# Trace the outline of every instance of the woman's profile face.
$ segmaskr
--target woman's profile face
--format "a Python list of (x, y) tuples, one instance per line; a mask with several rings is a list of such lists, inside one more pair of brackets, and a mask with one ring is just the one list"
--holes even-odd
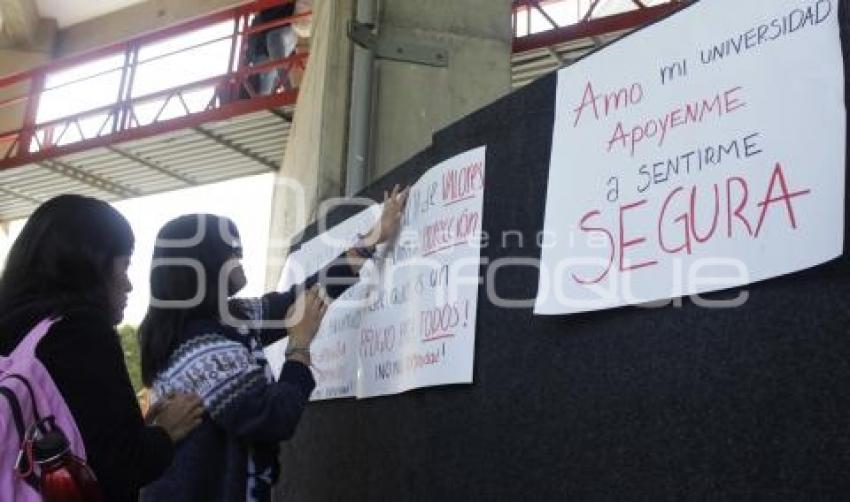
[(121, 256), (114, 259), (110, 280), (107, 286), (107, 291), (109, 306), (113, 316), (113, 321), (116, 325), (120, 323), (123, 318), (123, 312), (127, 305), (128, 294), (132, 289), (132, 285), (129, 279), (128, 272), (130, 261), (130, 256)]

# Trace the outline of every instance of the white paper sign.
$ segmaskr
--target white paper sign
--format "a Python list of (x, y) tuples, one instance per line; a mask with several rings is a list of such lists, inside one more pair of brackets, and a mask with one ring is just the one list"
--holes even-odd
[[(378, 257), (361, 270), (361, 280), (331, 305), (311, 348), (317, 385), (311, 399), (316, 400), (353, 396), (361, 398), (396, 393), (415, 388), (446, 384), (471, 383), (472, 375), (480, 257), (481, 217), (485, 168), (485, 146), (447, 160), (433, 167), (412, 186), (398, 239), (378, 249)], [(317, 271), (352, 244), (345, 237), (366, 231), (380, 214), (378, 208), (365, 211), (306, 243), (288, 259), (280, 286), (286, 287)], [(279, 365), (282, 359), (277, 348), (269, 359)]]
[[(356, 243), (358, 236), (367, 233), (375, 223), (382, 210), (382, 203), (373, 205), (341, 223), (326, 230), (316, 237), (302, 244), (299, 249), (288, 256), (278, 283), (277, 291), (286, 291), (295, 285), (300, 284), (327, 265)], [(314, 341), (311, 352), (313, 365), (319, 384), (313, 395), (322, 398), (354, 396), (354, 377), (356, 369), (356, 360), (350, 353), (356, 349), (351, 342), (336, 336), (338, 322), (350, 322), (351, 316), (342, 315), (335, 321), (329, 321), (334, 309), (330, 308), (320, 333), (325, 333)], [(285, 360), (285, 349), (288, 342), (285, 339), (266, 348), (267, 360), (275, 375), (279, 375)], [(350, 289), (343, 296), (346, 302), (353, 298)]]
[(320, 233), (321, 235), (306, 242), (287, 258), (277, 287), (277, 291), (284, 291), (301, 282), (327, 265), (344, 251), (355, 244), (359, 235), (365, 234), (372, 228), (381, 212), (383, 204), (373, 204), (365, 210), (339, 224)]
[(843, 240), (845, 149), (845, 119), (843, 66), (837, 18), (838, 0), (705, 0), (689, 6), (672, 17), (633, 34), (559, 72), (539, 287), (535, 308), (537, 314), (575, 313), (666, 299), (738, 286), (814, 266), (841, 255)]

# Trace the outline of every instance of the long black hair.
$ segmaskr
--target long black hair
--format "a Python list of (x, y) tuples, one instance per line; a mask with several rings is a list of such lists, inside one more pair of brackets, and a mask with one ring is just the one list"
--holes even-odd
[(235, 224), (230, 219), (208, 214), (192, 214), (179, 217), (167, 223), (159, 232), (154, 250), (150, 279), (151, 304), (139, 329), (142, 380), (144, 384), (150, 386), (160, 371), (166, 367), (169, 358), (180, 342), (180, 336), (189, 321), (200, 319), (220, 319), (220, 303), (233, 293), (227, 284), (223, 289), (220, 275), (227, 262), (236, 256), (241, 257), (241, 245)]
[(112, 277), (115, 258), (132, 255), (134, 236), (129, 224), (121, 214), (106, 202), (89, 197), (77, 195), (61, 195), (41, 204), (30, 217), (10, 249), (0, 283), (0, 314), (4, 314), (24, 305), (37, 302), (48, 313), (57, 315), (74, 305), (85, 303), (112, 315), (106, 289)]

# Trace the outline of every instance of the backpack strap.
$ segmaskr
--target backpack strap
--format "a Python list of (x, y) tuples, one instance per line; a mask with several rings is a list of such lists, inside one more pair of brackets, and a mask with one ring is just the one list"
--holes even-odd
[(5, 398), (8, 403), (12, 418), (14, 422), (20, 441), (23, 442), (25, 433), (25, 424), (22, 409), (18, 400), (14, 393), (9, 389), (5, 387), (0, 387), (0, 394)]
[(36, 325), (25, 337), (12, 352), (11, 357), (34, 357), (36, 348), (39, 343), (48, 332), (51, 326), (62, 318), (45, 318)]
[[(35, 475), (32, 469), (32, 459), (27, 455), (26, 448), (26, 432), (22, 410), (20, 403), (14, 393), (6, 387), (0, 386), (0, 394), (5, 398), (8, 403), (15, 426), (18, 433), (20, 443), (18, 455), (15, 464), (15, 470), (21, 478), (35, 490), (39, 491), (38, 479)], [(23, 472), (24, 468), (28, 472)]]
[[(35, 350), (38, 344), (48, 332), (50, 327), (60, 319), (54, 319), (46, 318), (38, 323), (23, 339), (9, 356), (13, 361), (16, 357), (29, 358), (35, 358)], [(38, 421), (42, 419), (38, 409), (38, 405), (33, 388), (29, 381), (21, 375), (14, 373), (5, 373), (0, 369), (0, 374), (5, 379), (14, 379), (23, 384), (29, 394), (32, 404), (34, 418)], [(10, 390), (5, 388), (0, 388), (0, 390)]]
[(27, 379), (22, 376), (18, 374), (8, 374), (3, 378), (10, 379), (14, 379), (19, 381), (26, 388), (31, 400), (33, 411), (34, 418), (36, 422), (40, 422), (42, 418), (39, 412), (38, 407), (38, 403), (36, 399), (35, 393), (31, 384)]

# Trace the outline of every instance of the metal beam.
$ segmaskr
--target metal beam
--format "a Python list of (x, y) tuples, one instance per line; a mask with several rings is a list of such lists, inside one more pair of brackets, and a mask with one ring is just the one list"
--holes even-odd
[(584, 16), (583, 17), (581, 21), (581, 22), (585, 22), (589, 21), (592, 17), (593, 13), (595, 9), (598, 5), (600, 0), (593, 0)]
[(109, 146), (107, 149), (127, 159), (180, 181), (184, 183), (188, 186), (196, 186), (196, 182), (186, 177), (176, 173), (165, 167), (150, 161), (144, 159), (126, 150), (113, 146)]
[(37, 165), (59, 174), (120, 197), (128, 198), (143, 195), (139, 191), (114, 182), (94, 174), (86, 172), (78, 168), (57, 160), (44, 160)]
[(0, 187), (0, 193), (1, 193), (38, 205), (42, 204), (44, 201), (7, 187)]
[(276, 108), (272, 108), (267, 110), (272, 114), (280, 118), (284, 123), (291, 124), (293, 121), (293, 112), (285, 112)]
[[(535, 8), (552, 26), (552, 27), (556, 29), (560, 27), (556, 21), (544, 10), (540, 4), (540, 0), (531, 0), (532, 4)], [(530, 18), (530, 11), (528, 15)]]
[(581, 22), (560, 28), (515, 38), (513, 44), (513, 52), (516, 53), (553, 46), (585, 38), (590, 38), (614, 32), (637, 28), (658, 20), (677, 11), (688, 4), (686, 2), (672, 2), (654, 6)]
[(28, 164), (37, 164), (50, 159), (107, 146), (145, 138), (192, 127), (198, 124), (225, 120), (236, 116), (265, 110), (269, 108), (294, 104), (297, 98), (297, 89), (283, 93), (243, 100), (225, 105), (218, 109), (196, 113), (189, 116), (180, 117), (161, 122), (136, 127), (91, 139), (53, 147), (36, 152), (26, 153), (7, 159), (0, 159), (0, 171)]
[(222, 136), (212, 132), (200, 126), (195, 126), (194, 130), (206, 137), (223, 146), (253, 160), (266, 166), (275, 171), (279, 170), (280, 166), (273, 163), (245, 148), (238, 145)]
[(560, 66), (564, 64), (564, 59), (551, 47), (547, 47), (546, 49), (549, 56)]
[(357, 46), (373, 52), (376, 58), (437, 67), (448, 67), (448, 50), (445, 48), (422, 43), (413, 36), (400, 37), (385, 35), (378, 35), (373, 32), (373, 23), (353, 21), (349, 22), (348, 36)]

